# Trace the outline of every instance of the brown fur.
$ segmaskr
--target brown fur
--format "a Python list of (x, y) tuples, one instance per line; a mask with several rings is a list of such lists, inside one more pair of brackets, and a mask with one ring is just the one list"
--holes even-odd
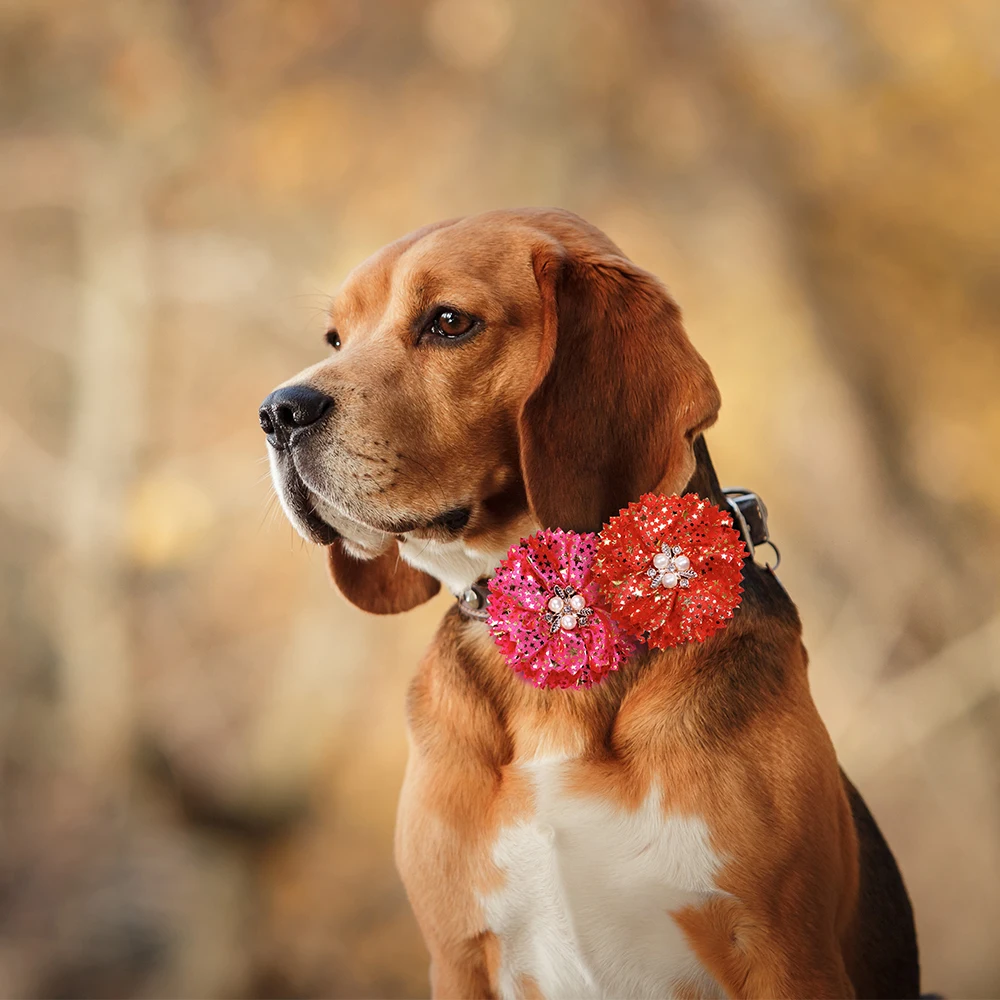
[(439, 581), (407, 564), (396, 551), (388, 550), (371, 560), (362, 560), (346, 551), (341, 540), (327, 547), (329, 569), (341, 591), (352, 603), (373, 614), (392, 614), (409, 610), (426, 602), (440, 590)]
[[(477, 899), (500, 883), (489, 852), (500, 828), (532, 810), (532, 791), (517, 765), (541, 751), (564, 751), (574, 757), (573, 790), (634, 809), (655, 782), (664, 790), (664, 810), (704, 817), (717, 856), (726, 859), (716, 884), (730, 895), (672, 914), (703, 964), (731, 997), (915, 996), (918, 989), (915, 943), (905, 890), (873, 822), (838, 768), (834, 750), (810, 697), (798, 615), (773, 576), (746, 561), (744, 602), (730, 626), (704, 643), (640, 656), (590, 691), (539, 691), (520, 683), (503, 662), (482, 626), (449, 612), (418, 671), (409, 696), (411, 751), (400, 802), (396, 844), (397, 862), (431, 953), (434, 996), (486, 997), (495, 994), (500, 943), (485, 928)], [(644, 491), (693, 492), (723, 503), (701, 431), (715, 420), (720, 398), (708, 368), (686, 338), (678, 309), (657, 280), (631, 263), (602, 233), (566, 212), (499, 212), (428, 228), (382, 250), (351, 275), (331, 313), (344, 345), (342, 351), (292, 380), (321, 389), (336, 399), (335, 417), (297, 450), (288, 481), (306, 485), (318, 514), (344, 536), (330, 550), (330, 571), (347, 597), (370, 611), (405, 610), (437, 592), (438, 580), (398, 559), (396, 537), (436, 544), (450, 537), (434, 518), (460, 505), (471, 513), (460, 537), (473, 550), (500, 551), (539, 525), (591, 531)], [(484, 319), (483, 331), (460, 347), (421, 343), (413, 325), (435, 301), (449, 303)], [(697, 996), (696, 983), (671, 984), (677, 995)]]
[(520, 457), (529, 502), (539, 524), (596, 532), (609, 517), (658, 483), (668, 494), (681, 488), (694, 470), (691, 445), (694, 434), (715, 421), (720, 397), (707, 365), (692, 347), (680, 323), (680, 312), (657, 280), (628, 261), (602, 233), (578, 224), (559, 226), (549, 223), (546, 229), (559, 236), (559, 244), (544, 244), (534, 252), (533, 266), (542, 301), (542, 337), (535, 385), (519, 416)]

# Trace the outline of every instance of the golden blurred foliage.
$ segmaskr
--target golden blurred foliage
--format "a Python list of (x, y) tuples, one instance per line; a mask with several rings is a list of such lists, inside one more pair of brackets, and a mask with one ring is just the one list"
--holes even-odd
[(322, 555), (297, 540), (271, 496), (255, 408), (271, 387), (321, 357), (326, 298), (351, 267), (387, 241), (437, 218), (520, 204), (557, 204), (587, 217), (671, 286), (723, 392), (723, 416), (708, 438), (722, 479), (761, 491), (783, 554), (782, 577), (803, 613), (815, 696), (847, 769), (867, 797), (899, 859), (916, 907), (927, 988), (955, 997), (1000, 993), (1000, 612), (1000, 275), (1000, 128), (1000, 12), (990, 0), (671, 0), (142, 0), (10, 0), (0, 8), (0, 901), (0, 996), (418, 996), (427, 994), (426, 956), (391, 861), (393, 814), (406, 751), (403, 702), (406, 684), (448, 598), (393, 620), (371, 619), (344, 603), (327, 582)]

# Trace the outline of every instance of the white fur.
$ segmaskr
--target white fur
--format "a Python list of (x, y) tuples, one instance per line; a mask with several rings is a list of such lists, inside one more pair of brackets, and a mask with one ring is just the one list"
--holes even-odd
[(538, 758), (521, 766), (530, 770), (535, 788), (535, 806), (532, 817), (504, 828), (493, 846), (493, 860), (505, 875), (504, 887), (481, 899), (487, 926), (501, 941), (500, 991), (504, 1000), (517, 996), (517, 980), (522, 975), (531, 977), (547, 1000), (558, 998), (666, 997), (681, 983), (697, 984), (709, 996), (725, 996), (695, 957), (670, 913), (719, 892), (712, 880), (721, 863), (710, 847), (707, 826), (700, 817), (663, 814), (660, 789), (653, 787), (638, 809), (627, 813), (603, 799), (567, 794), (563, 778), (573, 761), (561, 755)]
[(408, 538), (398, 546), (402, 557), (411, 565), (426, 572), (441, 581), (454, 595), (459, 596), (481, 577), (491, 576), (507, 551), (483, 552), (467, 547), (461, 539), (446, 542)]

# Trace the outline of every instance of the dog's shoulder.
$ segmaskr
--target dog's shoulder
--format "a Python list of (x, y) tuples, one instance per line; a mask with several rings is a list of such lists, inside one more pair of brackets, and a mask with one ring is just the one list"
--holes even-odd
[(410, 684), (407, 697), (407, 717), (410, 735), (415, 750), (442, 758), (475, 754), (495, 767), (511, 759), (509, 741), (490, 679), (495, 670), (496, 650), (486, 630), (476, 623), (466, 622), (455, 607), (445, 615)]

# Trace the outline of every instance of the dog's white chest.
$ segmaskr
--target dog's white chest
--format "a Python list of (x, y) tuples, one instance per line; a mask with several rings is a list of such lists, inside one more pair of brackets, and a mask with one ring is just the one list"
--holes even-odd
[(496, 933), (501, 945), (500, 992), (505, 999), (516, 997), (530, 979), (545, 998), (665, 997), (680, 986), (720, 997), (724, 995), (702, 968), (670, 913), (719, 892), (712, 879), (720, 864), (709, 844), (707, 825), (697, 817), (663, 814), (660, 791), (654, 787), (636, 812), (626, 812), (601, 799), (568, 794), (564, 780), (574, 761), (561, 757), (545, 757), (526, 764), (535, 787), (535, 808), (530, 817), (501, 829), (492, 849), (493, 860), (504, 875), (504, 886), (481, 899), (488, 929)]

